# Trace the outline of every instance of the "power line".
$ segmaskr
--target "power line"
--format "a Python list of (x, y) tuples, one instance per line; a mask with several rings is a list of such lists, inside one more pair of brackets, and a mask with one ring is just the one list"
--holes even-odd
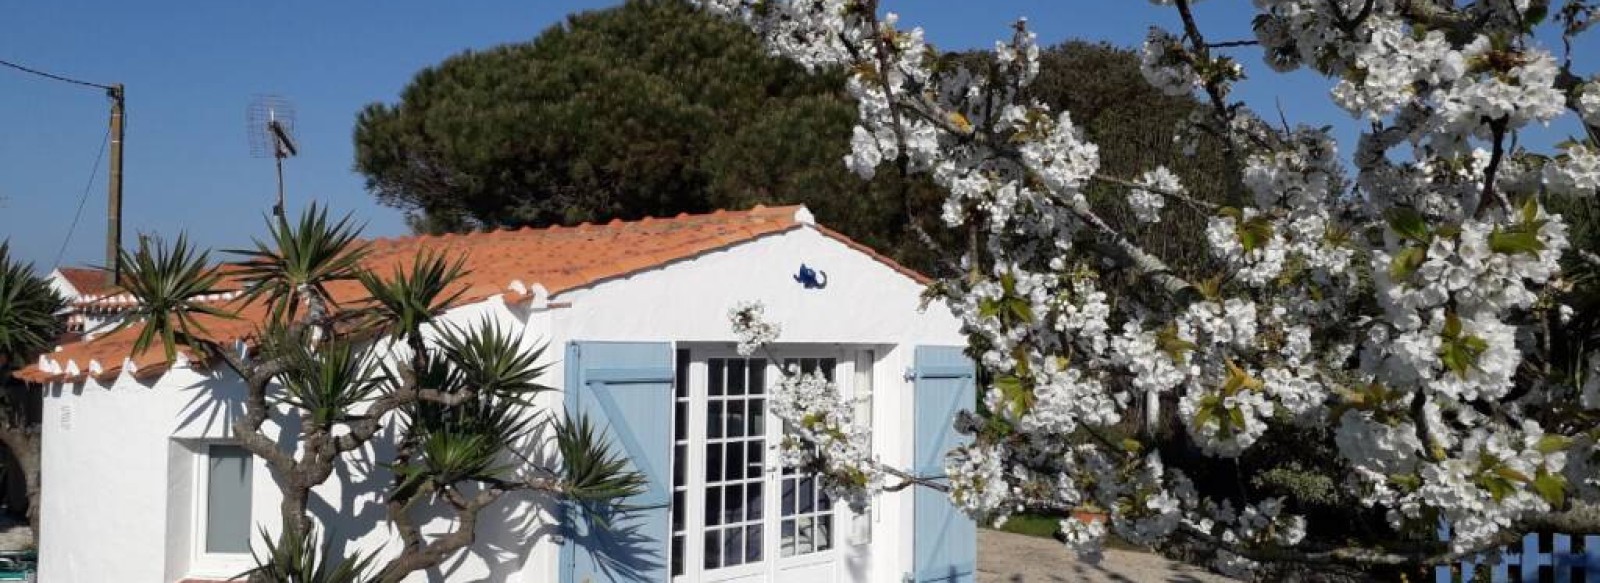
[(39, 70), (8, 61), (0, 60), (0, 65), (31, 74), (63, 82), (102, 89), (108, 91), (113, 90), (113, 87), (106, 85), (70, 78)]
[(104, 137), (87, 182), (68, 230), (55, 258), (53, 269), (60, 267), (61, 260), (77, 226), (90, 191), (94, 183), (110, 137), (109, 129)]

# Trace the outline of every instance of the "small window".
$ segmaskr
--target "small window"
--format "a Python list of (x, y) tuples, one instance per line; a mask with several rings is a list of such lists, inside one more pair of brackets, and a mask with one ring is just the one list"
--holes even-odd
[(249, 554), (252, 531), (251, 512), (252, 454), (240, 446), (215, 444), (206, 448), (205, 471), (206, 481), (204, 506), (204, 551), (209, 554)]

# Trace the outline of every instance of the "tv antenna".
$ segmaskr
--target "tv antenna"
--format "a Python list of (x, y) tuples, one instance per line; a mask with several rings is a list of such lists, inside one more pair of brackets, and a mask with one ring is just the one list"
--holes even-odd
[(277, 175), (277, 201), (273, 208), (273, 214), (280, 218), (285, 218), (283, 160), (298, 155), (298, 149), (294, 139), (295, 111), (291, 102), (281, 96), (271, 95), (258, 95), (251, 103), (247, 111), (247, 129), (252, 157), (271, 157), (275, 159)]

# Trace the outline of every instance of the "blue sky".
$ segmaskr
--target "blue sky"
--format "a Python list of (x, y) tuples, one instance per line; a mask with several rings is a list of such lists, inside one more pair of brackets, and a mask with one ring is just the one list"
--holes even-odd
[[(143, 232), (171, 238), (181, 231), (207, 247), (239, 247), (262, 232), (262, 217), (275, 195), (271, 160), (250, 158), (244, 114), (254, 94), (279, 94), (295, 102), (302, 154), (285, 169), (291, 210), (313, 199), (366, 220), (368, 236), (404, 234), (400, 212), (375, 204), (354, 172), (351, 133), (356, 112), (368, 102), (393, 101), (416, 71), (461, 51), (530, 39), (571, 12), (611, 5), (613, 1), (477, 0), (470, 2), (213, 2), (194, 1), (163, 3), (62, 1), (10, 3), (0, 25), (0, 58), (90, 81), (126, 84), (129, 110), (126, 159), (124, 242)], [(10, 239), (14, 252), (45, 270), (54, 265), (105, 133), (107, 101), (100, 92), (0, 69), (0, 239)], [(1046, 45), (1074, 37), (1136, 46), (1150, 24), (1176, 25), (1175, 13), (1138, 0), (989, 0), (985, 2), (884, 0), (909, 25), (923, 25), (930, 40), (943, 49), (990, 47), (1016, 17), (1026, 15)], [(1239, 94), (1259, 110), (1270, 112), (1281, 105), (1291, 122), (1336, 125), (1343, 139), (1353, 138), (1358, 126), (1326, 100), (1327, 81), (1305, 74), (1282, 76), (1258, 66), (1258, 55), (1247, 50), (1239, 55), (1260, 79), (1243, 82)], [(103, 258), (105, 219), (105, 169), (102, 162), (76, 230), (65, 249), (61, 264), (99, 264)], [(1213, 40), (1248, 39), (1249, 3), (1237, 0), (1200, 3), (1200, 20)], [(1577, 51), (1598, 54), (1600, 43), (1590, 37)], [(1557, 128), (1532, 142), (1557, 140), (1569, 128)]]

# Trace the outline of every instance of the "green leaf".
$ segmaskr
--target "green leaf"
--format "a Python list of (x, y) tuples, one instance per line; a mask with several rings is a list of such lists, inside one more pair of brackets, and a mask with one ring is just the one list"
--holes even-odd
[(648, 477), (633, 469), (626, 455), (613, 444), (618, 443), (607, 435), (607, 430), (598, 426), (589, 417), (579, 415), (567, 417), (555, 426), (555, 437), (563, 462), (561, 475), (563, 497), (577, 503), (575, 507), (603, 529), (609, 529), (608, 512), (594, 512), (601, 506), (620, 506), (629, 498), (645, 492), (649, 484)]
[(1521, 207), (1521, 218), (1523, 224), (1534, 224), (1538, 219), (1539, 205), (1536, 197), (1530, 195)]
[(124, 279), (120, 282), (126, 292), (138, 300), (114, 330), (140, 327), (132, 349), (135, 354), (141, 353), (159, 339), (168, 361), (174, 359), (178, 344), (192, 345), (199, 341), (199, 335), (207, 333), (200, 316), (225, 319), (235, 317), (208, 304), (206, 297), (218, 292), (222, 278), (218, 271), (210, 265), (208, 253), (197, 251), (181, 233), (171, 246), (158, 242), (153, 245), (141, 243), (136, 251), (121, 250), (118, 258)]
[(1250, 252), (1265, 245), (1273, 238), (1274, 230), (1270, 219), (1263, 215), (1257, 215), (1239, 224), (1236, 228), (1236, 233), (1245, 251)]
[(1533, 489), (1546, 501), (1555, 507), (1560, 508), (1565, 506), (1567, 482), (1564, 476), (1550, 473), (1541, 467), (1538, 472), (1532, 484)]
[(64, 320), (55, 315), (67, 306), (66, 301), (56, 292), (49, 281), (36, 275), (31, 264), (11, 259), (7, 242), (0, 242), (0, 375), (4, 375), (8, 366), (26, 364), (53, 347), (64, 330)]
[(1227, 374), (1220, 389), (1221, 395), (1225, 397), (1232, 396), (1244, 390), (1262, 390), (1265, 386), (1264, 382), (1251, 376), (1246, 370), (1239, 366), (1230, 359), (1226, 359), (1225, 363)]
[(1489, 235), (1488, 240), (1490, 249), (1495, 252), (1510, 255), (1525, 254), (1536, 254), (1546, 248), (1543, 242), (1539, 240), (1536, 229), (1532, 229), (1525, 225), (1520, 225), (1503, 230), (1497, 228)]
[(294, 321), (308, 301), (314, 299), (330, 309), (336, 306), (326, 287), (336, 282), (354, 280), (361, 270), (360, 262), (369, 253), (366, 244), (359, 239), (361, 229), (349, 215), (336, 221), (330, 221), (327, 208), (312, 204), (294, 224), (282, 217), (268, 218), (269, 241), (254, 240), (255, 249), (228, 250), (241, 258), (231, 274), (244, 285), (243, 297), (246, 304), (262, 301), (268, 306), (271, 319), (282, 322)]
[(1186, 362), (1186, 355), (1197, 348), (1197, 344), (1183, 339), (1179, 337), (1176, 323), (1170, 323), (1158, 330), (1156, 339), (1158, 348), (1176, 363), (1182, 364)]
[(1006, 301), (1008, 310), (1011, 316), (1020, 322), (1029, 322), (1033, 321), (1032, 305), (1026, 299), (1020, 298), (1011, 298)]
[(1438, 354), (1442, 364), (1449, 370), (1464, 378), (1468, 372), (1476, 367), (1480, 357), (1488, 348), (1487, 342), (1480, 338), (1472, 336), (1457, 338), (1446, 337), (1442, 342)]
[(1193, 422), (1194, 427), (1199, 428), (1206, 427), (1216, 420), (1216, 410), (1220, 404), (1220, 401), (1214, 397), (1209, 397), (1203, 398), (1200, 404), (1197, 408)]
[(1572, 444), (1573, 439), (1565, 436), (1554, 434), (1545, 434), (1536, 444), (1536, 450), (1542, 454), (1549, 455), (1567, 449)]
[[(297, 536), (286, 533), (275, 540), (263, 526), (259, 532), (264, 545), (253, 546), (250, 551), (256, 567), (233, 578), (280, 582), (309, 583), (362, 583), (375, 580), (368, 574), (377, 558), (377, 549), (364, 555), (354, 555), (343, 558), (333, 550), (331, 539), (319, 549), (317, 530), (314, 526)], [(259, 555), (257, 550), (264, 547), (265, 553)]]
[(356, 276), (370, 297), (362, 307), (368, 318), (367, 325), (399, 340), (415, 343), (420, 340), (423, 326), (448, 309), (466, 292), (467, 286), (460, 282), (469, 272), (464, 268), (466, 256), (459, 256), (452, 260), (442, 251), (425, 250), (415, 255), (409, 269), (403, 269), (400, 264), (395, 265), (390, 276), (384, 279), (374, 272), (362, 270)]
[(1425, 218), (1416, 210), (1408, 208), (1394, 208), (1388, 214), (1387, 221), (1392, 230), (1403, 238), (1425, 245), (1431, 241), (1431, 236)]
[(1136, 439), (1130, 438), (1125, 438), (1120, 442), (1121, 447), (1126, 451), (1135, 455), (1139, 454), (1143, 451), (1144, 447), (1143, 443)]
[(1226, 277), (1220, 274), (1197, 281), (1195, 287), (1202, 297), (1206, 299), (1220, 302), (1222, 299), (1222, 292)]
[(1399, 251), (1391, 260), (1389, 268), (1391, 279), (1395, 281), (1407, 281), (1411, 276), (1426, 260), (1426, 250), (1415, 247), (1408, 247)]
[(1476, 481), (1477, 485), (1489, 493), (1492, 499), (1498, 502), (1503, 500), (1508, 496), (1516, 491), (1515, 484), (1503, 477), (1492, 474), (1481, 474)]
[(1530, 478), (1524, 474), (1513, 469), (1507, 466), (1502, 465), (1495, 468), (1493, 473), (1497, 476), (1516, 482), (1529, 482)]
[(1231, 428), (1235, 430), (1242, 430), (1246, 424), (1246, 419), (1242, 409), (1233, 408), (1227, 409), (1228, 413), (1228, 418), (1232, 424)]
[(1418, 490), (1422, 485), (1422, 480), (1420, 476), (1411, 472), (1410, 474), (1398, 474), (1389, 476), (1389, 481), (1408, 492)]
[(993, 384), (999, 390), (1011, 407), (1014, 414), (1021, 415), (1031, 406), (1032, 396), (1022, 379), (1013, 375), (1005, 375), (996, 378)]
[(1452, 312), (1446, 313), (1445, 322), (1442, 328), (1441, 335), (1445, 338), (1452, 339), (1458, 338), (1461, 334), (1462, 326), (1459, 316)]

